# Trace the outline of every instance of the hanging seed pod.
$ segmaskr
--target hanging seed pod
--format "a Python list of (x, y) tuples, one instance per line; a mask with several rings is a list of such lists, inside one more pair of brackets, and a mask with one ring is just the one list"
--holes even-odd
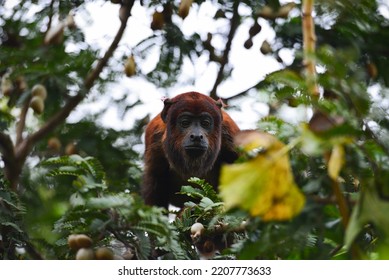
[(249, 35), (251, 38), (258, 34), (261, 30), (261, 25), (259, 25), (259, 24), (256, 20), (253, 25), (249, 30)]
[(124, 64), (124, 68), (126, 76), (129, 77), (130, 77), (136, 74), (136, 65), (135, 60), (133, 55), (132, 55), (128, 57)]
[(192, 225), (190, 230), (191, 234), (191, 237), (193, 241), (198, 241), (204, 233), (205, 229), (202, 223), (197, 222)]
[(15, 80), (15, 86), (18, 92), (20, 93), (25, 91), (26, 90), (28, 86), (24, 76), (18, 76)]
[[(47, 146), (50, 150), (52, 150), (56, 152), (59, 152), (61, 148), (62, 145), (60, 140), (56, 137), (50, 137), (52, 138), (48, 139)], [(70, 239), (70, 236), (69, 237)]]
[(46, 87), (40, 84), (35, 84), (37, 85), (34, 85), (31, 91), (31, 93), (33, 97), (38, 96), (43, 100), (45, 100), (47, 97), (47, 92)]
[(161, 12), (155, 11), (152, 17), (152, 21), (150, 27), (153, 30), (161, 30), (163, 27), (165, 23), (165, 17), (163, 13), (164, 12)]
[(251, 38), (249, 38), (245, 41), (244, 46), (246, 49), (250, 49), (253, 45), (253, 42)]
[(30, 103), (30, 107), (33, 109), (36, 114), (42, 114), (44, 110), (44, 100), (39, 96), (35, 96), (31, 99)]
[(93, 243), (92, 239), (88, 236), (84, 234), (78, 234), (77, 237), (76, 241), (80, 249), (81, 248), (87, 248), (91, 247)]
[(93, 250), (89, 248), (82, 248), (78, 250), (76, 256), (76, 260), (93, 260), (95, 258)]
[(75, 144), (74, 143), (70, 143), (66, 145), (65, 150), (65, 155), (72, 155), (77, 153), (77, 149)]
[(272, 51), (271, 45), (267, 42), (269, 41), (264, 40), (266, 41), (263, 41), (262, 46), (261, 44), (260, 51), (265, 55), (271, 53)]
[(193, 0), (182, 0), (179, 7), (178, 11), (178, 15), (183, 19), (185, 19), (189, 13), (191, 5), (192, 5)]
[(99, 260), (112, 260), (114, 259), (114, 255), (113, 251), (109, 248), (105, 247), (101, 247), (97, 249), (96, 248), (95, 255), (96, 259)]
[(77, 242), (77, 234), (70, 234), (67, 239), (68, 245), (71, 250), (75, 250), (74, 251), (79, 249)]
[(371, 62), (370, 62), (366, 64), (367, 71), (368, 73), (371, 78), (374, 79), (376, 78), (378, 74), (378, 70), (376, 64), (375, 64)]

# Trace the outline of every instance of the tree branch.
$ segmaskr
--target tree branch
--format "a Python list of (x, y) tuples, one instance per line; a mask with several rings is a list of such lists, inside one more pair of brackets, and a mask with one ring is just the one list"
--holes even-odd
[(218, 97), (217, 92), (218, 85), (219, 86), (223, 79), (225, 66), (227, 65), (232, 42), (233, 39), (238, 26), (239, 26), (240, 19), (238, 11), (238, 9), (240, 2), (240, 1), (235, 0), (233, 6), (233, 15), (231, 19), (231, 26), (226, 45), (221, 61), (222, 61), (219, 70), (215, 83), (211, 91), (210, 96), (215, 99), (219, 98)]
[(3, 162), (4, 160), (5, 170), (4, 168), (6, 178), (10, 181), (11, 185), (11, 187), (15, 192), (16, 190), (16, 186), (18, 186), (14, 182), (18, 177), (20, 173), (20, 167), (19, 162), (16, 157), (14, 149), (14, 146), (11, 139), (7, 134), (0, 132), (0, 153), (1, 151)]
[[(75, 108), (85, 97), (96, 81), (116, 49), (124, 33), (131, 10), (135, 0), (128, 0), (122, 6), (126, 16), (121, 18), (121, 24), (113, 41), (103, 57), (99, 61), (94, 69), (89, 73), (84, 82), (84, 86), (78, 93), (78, 94), (70, 98), (62, 109), (48, 120), (42, 127), (35, 132), (24, 139), (22, 139), (22, 131), (26, 120), (24, 120), (26, 112), (22, 111), (20, 122), (17, 129), (18, 137), (17, 145), (13, 148), (12, 142), (6, 134), (0, 134), (0, 147), (6, 152), (11, 147), (12, 154), (6, 154), (5, 158), (6, 160), (7, 169), (11, 168), (13, 176), (7, 177), (13, 187), (16, 188), (18, 178), (21, 172), (21, 168), (34, 145), (52, 131), (60, 124), (66, 120), (66, 119)], [(8, 142), (6, 137), (10, 140)]]
[(31, 99), (31, 95), (25, 102), (21, 111), (18, 123), (17, 122), (16, 133), (16, 146), (20, 144), (22, 142), (23, 138), (23, 133), (25, 126), (26, 120), (26, 116), (29, 108), (29, 104)]
[(304, 57), (304, 64), (306, 68), (306, 79), (308, 91), (311, 96), (315, 98), (319, 98), (319, 91), (317, 83), (315, 63), (315, 46), (316, 42), (315, 27), (312, 15), (313, 9), (314, 0), (303, 0), (302, 15), (302, 22)]
[(64, 107), (37, 131), (23, 141), (27, 143), (21, 143), (17, 148), (16, 155), (24, 157), (29, 153), (31, 146), (41, 139), (50, 132), (55, 129), (58, 125), (64, 121), (81, 101), (85, 98), (86, 94), (92, 87), (116, 49), (124, 33), (127, 23), (128, 18), (121, 21), (121, 24), (117, 33), (113, 41), (103, 57), (96, 66), (85, 79), (84, 86), (77, 95), (70, 98)]
[(108, 61), (112, 56), (118, 45), (124, 33), (127, 24), (128, 18), (127, 16), (125, 19), (126, 20), (122, 20), (118, 31), (114, 39), (109, 48), (103, 57), (98, 63), (95, 68), (87, 77), (84, 83), (86, 90), (90, 90), (96, 80), (99, 76), (103, 69), (106, 65)]
[(0, 152), (2, 153), (4, 162), (7, 158), (9, 160), (13, 160), (15, 157), (13, 144), (11, 138), (6, 134), (2, 132), (0, 132)]
[(225, 98), (222, 99), (225, 104), (227, 104), (232, 100), (240, 98), (247, 95), (248, 94), (250, 90), (255, 89), (259, 89), (262, 85), (260, 84), (263, 84), (265, 80), (264, 79), (254, 84), (256, 85), (251, 86), (248, 88), (229, 97)]

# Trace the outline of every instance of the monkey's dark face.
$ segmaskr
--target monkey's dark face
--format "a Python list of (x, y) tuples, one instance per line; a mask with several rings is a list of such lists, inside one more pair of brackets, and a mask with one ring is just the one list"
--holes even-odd
[(172, 169), (173, 169), (184, 178), (195, 177), (204, 178), (213, 167), (221, 149), (222, 117), (221, 110), (212, 98), (202, 96), (201, 98), (196, 94), (185, 94), (172, 99), (172, 103), (166, 105), (163, 114), (163, 118), (166, 124), (166, 131), (163, 140), (163, 147), (169, 163)]
[(182, 148), (185, 152), (190, 158), (195, 159), (202, 156), (206, 153), (209, 148), (209, 135), (213, 132), (214, 128), (214, 124), (212, 116), (206, 112), (196, 115), (188, 112), (184, 112), (178, 116), (177, 123), (178, 128), (183, 135), (182, 142)]

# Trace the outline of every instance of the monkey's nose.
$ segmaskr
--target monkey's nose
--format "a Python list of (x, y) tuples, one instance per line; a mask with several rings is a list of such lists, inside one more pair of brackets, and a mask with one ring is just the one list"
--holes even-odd
[(190, 137), (191, 141), (196, 142), (201, 142), (203, 139), (203, 135), (201, 134), (191, 134)]

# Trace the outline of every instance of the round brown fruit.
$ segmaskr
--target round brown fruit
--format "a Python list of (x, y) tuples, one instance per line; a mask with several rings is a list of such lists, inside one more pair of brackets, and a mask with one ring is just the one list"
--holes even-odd
[(44, 100), (39, 96), (35, 96), (31, 99), (30, 103), (30, 107), (33, 109), (36, 114), (42, 114), (44, 110)]
[(94, 253), (92, 249), (88, 248), (82, 248), (78, 250), (76, 256), (76, 260), (93, 260), (94, 258)]
[(112, 250), (106, 247), (100, 247), (95, 251), (95, 255), (97, 260), (113, 260), (114, 258), (114, 254)]
[(61, 143), (59, 139), (56, 137), (52, 137), (48, 140), (48, 144), (47, 145), (49, 149), (53, 150), (58, 152), (59, 151), (61, 147)]
[(87, 248), (91, 247), (93, 243), (92, 239), (88, 236), (84, 234), (78, 234), (76, 240), (77, 244), (79, 248)]
[(76, 234), (72, 234), (68, 236), (68, 246), (71, 248), (69, 249), (75, 250), (79, 249), (77, 242), (77, 236)]
[(201, 237), (205, 229), (202, 223), (197, 222), (192, 225), (190, 230), (191, 232), (191, 237), (194, 242), (197, 242)]
[(246, 40), (244, 44), (244, 46), (246, 49), (250, 49), (253, 45), (253, 42), (251, 38), (250, 38)]
[(202, 223), (197, 222), (195, 223), (191, 226), (191, 233), (193, 234), (198, 232), (202, 232), (204, 229), (204, 227)]
[(370, 62), (365, 66), (367, 67), (367, 71), (369, 75), (372, 79), (375, 79), (376, 78), (378, 74), (378, 70), (376, 64), (375, 64), (371, 62)]
[(136, 74), (136, 66), (135, 59), (133, 55), (132, 55), (128, 57), (124, 64), (124, 68), (126, 76), (129, 77), (130, 77)]
[(28, 86), (24, 76), (18, 76), (15, 80), (16, 87), (19, 92), (22, 92), (26, 90)]
[(256, 20), (253, 25), (249, 30), (249, 33), (250, 37), (253, 37), (258, 34), (261, 30), (261, 25), (259, 25), (259, 24)]
[(265, 40), (262, 44), (260, 50), (264, 55), (271, 53), (272, 51), (271, 45)]
[(193, 0), (182, 0), (179, 6), (178, 13), (179, 16), (183, 19), (184, 19), (188, 16)]
[(150, 27), (153, 30), (161, 30), (163, 27), (165, 23), (165, 20), (163, 12), (160, 12), (156, 11), (153, 13), (152, 20)]
[(68, 143), (70, 144), (66, 145), (65, 150), (65, 154), (68, 155), (76, 154), (77, 153), (77, 149), (75, 144), (73, 143)]
[(33, 97), (37, 96), (44, 100), (47, 98), (47, 91), (45, 87), (41, 84), (37, 84), (35, 85), (34, 85), (31, 91), (31, 93)]

